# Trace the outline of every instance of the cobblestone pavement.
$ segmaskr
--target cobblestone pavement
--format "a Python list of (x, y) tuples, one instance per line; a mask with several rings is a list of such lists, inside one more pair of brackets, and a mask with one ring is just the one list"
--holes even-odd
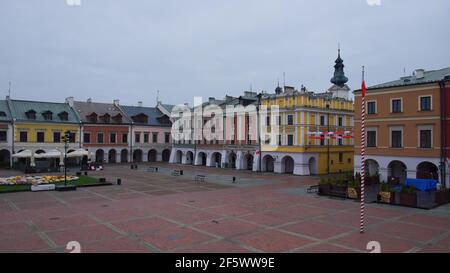
[[(138, 170), (131, 170), (129, 165), (107, 165), (103, 171), (92, 172), (88, 175), (107, 178), (114, 186), (79, 188), (73, 192), (28, 192), (0, 194), (0, 252), (67, 252), (66, 245), (69, 241), (79, 241), (82, 252), (307, 252), (368, 252), (365, 247), (369, 241), (380, 241), (382, 252), (450, 252), (450, 206), (443, 206), (430, 211), (367, 203), (366, 216), (366, 233), (359, 234), (359, 204), (353, 201), (327, 198), (305, 193), (307, 186), (318, 183), (318, 178), (256, 173), (212, 168), (157, 163), (151, 166), (160, 168), (158, 172), (148, 172), (148, 164), (140, 164)], [(205, 182), (196, 182), (194, 178), (198, 173), (206, 176)], [(171, 176), (174, 169), (183, 169), (183, 176)], [(12, 175), (14, 171), (0, 171), (0, 176)], [(116, 185), (117, 178), (122, 179), (122, 186)], [(237, 183), (232, 183), (234, 176)]]

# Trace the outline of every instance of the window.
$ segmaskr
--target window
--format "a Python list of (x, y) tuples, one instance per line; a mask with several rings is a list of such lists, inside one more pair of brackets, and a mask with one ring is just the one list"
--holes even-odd
[(280, 147), (282, 145), (281, 136), (282, 135), (277, 135), (277, 142)]
[(294, 121), (293, 120), (293, 115), (289, 115), (287, 116), (288, 120), (287, 123), (288, 121), (288, 125), (293, 125)]
[(0, 131), (0, 142), (6, 142), (7, 140), (7, 132), (5, 131)]
[(294, 141), (293, 135), (288, 135), (288, 146), (292, 146), (294, 145), (293, 141), (294, 143), (293, 139)]
[(116, 133), (110, 133), (110, 143), (116, 143)]
[(58, 143), (61, 142), (61, 132), (53, 132), (53, 141), (54, 143)]
[(367, 131), (367, 147), (376, 147), (376, 131), (374, 130), (372, 131)]
[(27, 118), (30, 119), (35, 120), (36, 118), (36, 110), (35, 112), (32, 108), (31, 110), (29, 110), (25, 113)]
[(69, 132), (69, 142), (71, 143), (75, 143), (76, 137), (76, 133), (74, 132)]
[(325, 116), (320, 116), (320, 125), (325, 125)]
[(402, 148), (402, 131), (400, 130), (392, 130), (391, 133), (391, 147), (394, 148)]
[(420, 130), (420, 148), (431, 148), (432, 144), (432, 133), (430, 129), (426, 129), (424, 130)]
[(86, 143), (90, 143), (90, 133), (84, 133), (83, 136), (83, 142)]
[(165, 133), (165, 143), (170, 143), (170, 133)]
[(7, 116), (6, 113), (7, 112), (1, 111), (0, 112), (0, 117), (6, 117)]
[(343, 161), (343, 153), (341, 153), (343, 152), (339, 153), (339, 163), (342, 163)]
[(392, 113), (401, 113), (402, 111), (402, 100), (400, 99), (393, 99), (392, 102)]
[(100, 133), (97, 133), (97, 143), (104, 143), (104, 135), (101, 131)]
[(278, 116), (278, 125), (282, 125), (282, 120), (281, 116), (282, 115)]
[(271, 117), (269, 116), (267, 116), (266, 119), (266, 126), (270, 126), (271, 122), (269, 121), (271, 121)]
[(127, 133), (123, 133), (122, 136), (122, 143), (128, 143), (128, 134)]
[(45, 136), (44, 132), (37, 132), (37, 142), (42, 143), (45, 141)]
[(325, 144), (325, 136), (323, 135), (319, 136), (321, 137), (320, 142), (320, 146), (324, 146)]
[(338, 139), (338, 144), (339, 146), (343, 146), (343, 139), (341, 138)]
[(42, 115), (45, 121), (46, 120), (52, 120), (52, 112), (50, 111), (45, 111), (47, 112), (43, 112)]
[(20, 142), (27, 142), (27, 135), (28, 137), (27, 131), (21, 131), (20, 134)]
[(153, 133), (152, 136), (152, 141), (153, 143), (157, 143), (158, 141), (158, 133)]
[(270, 135), (266, 135), (265, 138), (265, 144), (268, 145), (269, 145), (271, 140)]
[(420, 97), (420, 111), (431, 111), (431, 96), (422, 96), (424, 97)]
[(144, 143), (149, 143), (149, 133), (144, 133)]
[(140, 133), (135, 133), (135, 143), (140, 143)]
[(60, 120), (65, 121), (69, 120), (68, 119), (68, 113), (64, 111), (62, 113), (61, 111), (58, 115), (60, 119)]
[(369, 101), (367, 104), (367, 113), (370, 114), (376, 114), (376, 102), (374, 101)]
[(343, 126), (343, 119), (344, 118), (340, 117), (338, 119), (338, 126)]

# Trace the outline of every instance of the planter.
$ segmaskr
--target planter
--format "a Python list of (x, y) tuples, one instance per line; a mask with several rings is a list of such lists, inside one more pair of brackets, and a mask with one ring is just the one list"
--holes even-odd
[(400, 204), (405, 206), (416, 207), (417, 205), (417, 194), (415, 193), (408, 193), (400, 192), (399, 195), (399, 199)]
[(348, 198), (355, 199), (360, 199), (361, 197), (361, 190), (362, 189), (358, 188), (349, 187), (347, 190), (347, 194)]
[(99, 182), (101, 183), (105, 183), (106, 182), (106, 178), (99, 178)]
[(393, 192), (379, 192), (377, 198), (379, 202), (384, 203), (390, 204), (394, 203), (395, 199), (395, 193)]
[(347, 197), (347, 186), (343, 186), (333, 185), (331, 187), (330, 195), (332, 195), (340, 197)]
[(325, 195), (329, 195), (331, 190), (331, 185), (329, 184), (319, 184), (319, 194)]
[(449, 203), (449, 196), (450, 191), (444, 190), (446, 191), (437, 191), (435, 195), (435, 203), (439, 205), (440, 205), (444, 204)]

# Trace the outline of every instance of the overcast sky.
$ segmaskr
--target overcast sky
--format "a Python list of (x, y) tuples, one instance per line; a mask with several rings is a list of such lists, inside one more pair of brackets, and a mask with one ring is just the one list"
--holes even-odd
[(65, 0), (0, 0), (0, 90), (2, 98), (7, 95), (8, 81), (12, 82), (11, 98), (19, 99), (63, 101), (65, 97), (73, 96), (78, 100), (85, 100), (91, 96), (93, 100), (109, 102), (117, 98), (123, 104), (135, 105), (142, 100), (146, 106), (154, 106), (158, 89), (163, 103), (193, 103), (193, 96), (222, 98), (227, 94), (237, 96), (252, 86), (253, 91), (273, 91), (279, 78), (282, 84), (285, 71), (287, 84), (298, 88), (302, 84), (312, 91), (322, 92), (329, 88), (339, 41), (350, 86), (354, 90), (360, 87), (362, 65), (367, 66), (366, 82), (370, 85), (396, 79), (417, 68), (436, 69), (450, 66), (450, 0), (381, 0), (381, 6), (369, 6), (366, 0), (178, 0), (81, 0), (81, 6), (68, 6)]

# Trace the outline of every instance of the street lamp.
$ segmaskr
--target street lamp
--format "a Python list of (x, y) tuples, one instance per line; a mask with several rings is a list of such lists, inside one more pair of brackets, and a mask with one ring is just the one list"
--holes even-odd
[(62, 191), (69, 191), (76, 190), (76, 188), (74, 185), (68, 186), (67, 185), (67, 151), (70, 140), (70, 136), (71, 132), (68, 130), (69, 131), (65, 131), (63, 137), (62, 135), (61, 140), (64, 144), (64, 187), (56, 187), (57, 190)]

